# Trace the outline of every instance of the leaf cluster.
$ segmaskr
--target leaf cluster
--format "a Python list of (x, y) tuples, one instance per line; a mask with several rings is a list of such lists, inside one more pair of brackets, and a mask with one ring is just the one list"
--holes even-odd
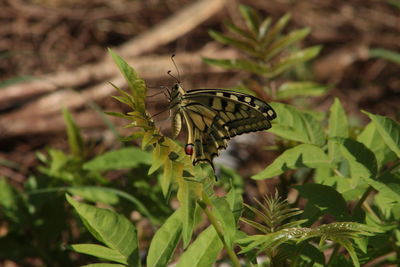
[[(298, 96), (317, 96), (325, 94), (330, 87), (321, 85), (310, 81), (284, 82), (277, 88), (273, 88), (269, 83), (272, 79), (276, 79), (294, 68), (311, 60), (317, 56), (321, 50), (321, 46), (314, 46), (302, 49), (298, 49), (299, 42), (306, 38), (311, 29), (307, 28), (294, 30), (288, 33), (283, 33), (285, 29), (290, 21), (290, 14), (286, 14), (273, 24), (271, 17), (263, 19), (257, 11), (248, 6), (240, 5), (239, 9), (246, 26), (245, 28), (231, 22), (226, 22), (225, 25), (230, 34), (227, 35), (216, 31), (211, 30), (209, 34), (212, 38), (221, 43), (232, 47), (245, 54), (248, 57), (237, 59), (223, 59), (203, 58), (203, 61), (211, 65), (218, 66), (230, 70), (240, 70), (254, 75), (260, 77), (251, 81), (264, 80), (259, 86), (266, 92), (276, 99), (289, 99)], [(249, 89), (241, 89), (249, 92)]]

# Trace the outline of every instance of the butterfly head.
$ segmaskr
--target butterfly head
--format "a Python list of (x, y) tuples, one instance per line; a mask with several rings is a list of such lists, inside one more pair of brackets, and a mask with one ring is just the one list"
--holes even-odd
[(185, 93), (184, 89), (181, 87), (179, 83), (177, 83), (173, 85), (170, 90), (168, 90), (169, 97), (170, 107), (172, 107), (180, 103), (181, 99), (181, 98)]

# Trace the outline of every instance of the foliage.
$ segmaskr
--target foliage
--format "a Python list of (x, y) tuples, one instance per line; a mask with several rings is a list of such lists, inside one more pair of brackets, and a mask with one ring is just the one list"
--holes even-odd
[[(353, 261), (354, 265), (359, 266), (359, 262), (351, 241), (355, 240), (359, 241), (361, 235), (371, 235), (378, 230), (373, 227), (353, 222), (335, 222), (318, 226), (313, 228), (301, 227), (299, 226), (308, 220), (295, 220), (284, 224), (284, 222), (290, 218), (302, 213), (298, 208), (290, 208), (288, 203), (279, 199), (277, 194), (273, 197), (264, 197), (264, 204), (255, 199), (261, 210), (255, 208), (248, 205), (245, 206), (260, 217), (265, 225), (245, 218), (241, 218), (244, 222), (263, 232), (263, 235), (253, 235), (237, 240), (237, 242), (242, 248), (241, 253), (245, 253), (255, 249), (258, 251), (254, 256), (264, 251), (269, 258), (271, 266), (279, 266), (288, 260), (294, 263), (300, 261), (300, 253), (287, 254), (283, 245), (287, 244), (291, 244), (302, 247), (305, 247), (304, 241), (316, 238), (320, 238), (320, 247), (327, 240), (333, 241), (343, 246), (349, 253)], [(314, 254), (311, 259), (314, 263), (319, 261), (319, 254)]]
[[(334, 100), (327, 117), (311, 110), (301, 110), (290, 104), (271, 103), (278, 115), (270, 131), (275, 135), (279, 155), (267, 168), (251, 177), (256, 180), (278, 177), (282, 198), (293, 187), (298, 193), (297, 199), (290, 204), (277, 196), (265, 196), (263, 204), (258, 199), (243, 205), (244, 183), (235, 171), (222, 168), (218, 182), (209, 166), (193, 166), (179, 143), (165, 136), (158, 130), (145, 106), (146, 84), (122, 58), (110, 51), (112, 57), (127, 81), (129, 92), (113, 86), (121, 94), (113, 98), (131, 107), (128, 113), (107, 113), (126, 119), (134, 130), (125, 140), (138, 142), (140, 147), (128, 146), (93, 157), (69, 111), (63, 110), (71, 154), (50, 147), (46, 153), (37, 153), (42, 164), (26, 183), (24, 190), (17, 190), (4, 178), (0, 179), (1, 210), (0, 217), (8, 231), (0, 239), (0, 257), (10, 259), (21, 265), (27, 265), (25, 258), (38, 257), (48, 266), (76, 266), (98, 258), (101, 262), (84, 266), (166, 266), (173, 261), (179, 266), (210, 266), (219, 261), (229, 262), (233, 266), (240, 266), (239, 257), (249, 266), (359, 266), (364, 263), (379, 260), (384, 264), (398, 264), (400, 205), (400, 125), (392, 119), (364, 111), (371, 121), (357, 132), (350, 127), (349, 120), (338, 98)], [(209, 63), (225, 67), (238, 69), (263, 78), (259, 80), (265, 92), (273, 92), (270, 81), (318, 55), (320, 46), (299, 50), (294, 46), (309, 33), (308, 29), (295, 30), (285, 35), (281, 34), (291, 17), (286, 15), (273, 25), (270, 19), (262, 20), (255, 10), (241, 5), (240, 10), (247, 26), (247, 30), (228, 22), (228, 30), (240, 37), (229, 37), (216, 32), (209, 33), (218, 41), (235, 47), (249, 55), (249, 59), (231, 60), (204, 59)], [(289, 99), (299, 96), (316, 96), (326, 93), (327, 87), (309, 81), (291, 82), (282, 84), (273, 95), (276, 100)], [(246, 234), (239, 220), (263, 234)], [(147, 222), (157, 231), (151, 236), (147, 235), (142, 226)], [(70, 254), (71, 250), (89, 256), (78, 262)], [(179, 208), (173, 210), (168, 203), (171, 199), (179, 201)], [(118, 171), (119, 179), (106, 179), (108, 173)], [(146, 259), (142, 258), (146, 243), (149, 243)], [(214, 186), (222, 186), (217, 196)], [(396, 253), (398, 259), (385, 256)], [(205, 228), (204, 216), (210, 224)], [(243, 206), (248, 208), (242, 218)], [(66, 250), (59, 248), (67, 243)], [(65, 195), (70, 206), (65, 205)], [(300, 210), (305, 200), (304, 210)]]
[[(271, 18), (262, 19), (260, 15), (257, 11), (247, 6), (241, 5), (239, 8), (241, 14), (246, 25), (245, 29), (237, 25), (230, 22), (226, 22), (226, 27), (233, 36), (227, 35), (214, 31), (209, 32), (210, 36), (220, 43), (234, 47), (243, 53), (247, 55), (247, 59), (219, 59), (203, 58), (204, 62), (230, 70), (241, 70), (252, 74), (258, 76), (258, 79), (252, 79), (251, 84), (257, 83), (254, 87), (259, 87), (273, 98), (281, 100), (302, 96), (317, 96), (325, 94), (330, 87), (317, 84), (310, 81), (289, 81), (283, 82), (277, 89), (270, 81), (279, 77), (298, 66), (307, 62), (316, 57), (321, 50), (321, 46), (315, 46), (303, 49), (298, 49), (298, 43), (306, 37), (310, 31), (309, 27), (292, 31), (286, 34), (282, 33), (290, 21), (290, 14), (286, 14), (273, 24)], [(250, 91), (252, 90), (246, 86), (242, 86), (241, 90)], [(255, 92), (261, 97), (264, 96), (256, 90)], [(263, 80), (260, 84), (256, 80)]]

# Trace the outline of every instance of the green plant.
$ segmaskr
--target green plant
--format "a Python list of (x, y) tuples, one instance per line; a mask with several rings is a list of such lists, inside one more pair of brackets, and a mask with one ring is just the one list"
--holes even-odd
[[(145, 260), (147, 266), (165, 266), (173, 260), (179, 266), (207, 266), (224, 261), (240, 267), (239, 257), (249, 266), (359, 266), (364, 263), (376, 261), (380, 264), (399, 264), (400, 242), (400, 170), (400, 125), (390, 118), (363, 112), (372, 120), (364, 128), (352, 129), (339, 99), (334, 100), (328, 116), (311, 110), (301, 110), (289, 104), (271, 103), (278, 115), (270, 131), (276, 134), (281, 154), (271, 164), (251, 178), (260, 180), (275, 177), (280, 179), (279, 189), (283, 198), (292, 187), (300, 194), (291, 205), (272, 196), (266, 196), (266, 205), (259, 202), (243, 204), (244, 185), (241, 177), (232, 170), (222, 168), (220, 182), (216, 182), (213, 171), (207, 166), (193, 166), (179, 143), (163, 135), (156, 127), (145, 106), (146, 84), (124, 60), (110, 51), (113, 58), (130, 87), (128, 92), (116, 88), (121, 94), (115, 98), (133, 109), (128, 114), (108, 113), (129, 120), (128, 127), (135, 127), (135, 132), (123, 139), (139, 141), (141, 148), (127, 146), (92, 158), (75, 122), (66, 109), (64, 113), (71, 154), (50, 148), (47, 153), (37, 153), (42, 163), (38, 170), (25, 184), (24, 191), (17, 190), (4, 178), (0, 179), (1, 212), (2, 226), (8, 230), (0, 239), (0, 258), (11, 259), (22, 265), (27, 265), (26, 259), (36, 257), (49, 266), (76, 266), (97, 258), (103, 262), (84, 266), (141, 266)], [(241, 11), (250, 30), (243, 30), (232, 24), (228, 27), (241, 36), (249, 35), (247, 39), (256, 50), (246, 61), (220, 61), (230, 68), (234, 67), (255, 75), (264, 91), (274, 93), (270, 81), (316, 56), (320, 47), (302, 50), (311, 53), (295, 61), (287, 60), (300, 52), (286, 44), (292, 45), (307, 35), (308, 29), (285, 35), (279, 34), (288, 21), (287, 15), (270, 28), (268, 20), (262, 22), (254, 10), (241, 6)], [(282, 86), (277, 89), (275, 99), (289, 99), (295, 96), (321, 95), (327, 90), (307, 90), (299, 84), (298, 90), (284, 90)], [(160, 226), (152, 237), (144, 236), (140, 225), (147, 219), (154, 228)], [(245, 234), (239, 220), (259, 230), (264, 234)], [(261, 49), (271, 49), (272, 43), (278, 51), (265, 60)], [(64, 194), (83, 223), (78, 222), (65, 204)], [(180, 206), (174, 211), (167, 203), (176, 196)], [(109, 180), (104, 178), (112, 171), (119, 171), (119, 179)], [(216, 185), (223, 187), (226, 196), (217, 196), (213, 190)], [(146, 259), (142, 259), (142, 250), (150, 240)], [(70, 250), (80, 253), (79, 260), (68, 254)], [(204, 216), (208, 219), (210, 225), (204, 229)], [(260, 46), (268, 34), (271, 41)], [(59, 247), (66, 243), (70, 244), (67, 251)], [(217, 33), (211, 33), (219, 39), (227, 40)], [(86, 204), (76, 200), (84, 200), (98, 205)], [(243, 217), (244, 205), (249, 212)], [(213, 64), (219, 61), (205, 60)], [(176, 250), (181, 245), (185, 250)]]
[[(359, 266), (359, 255), (363, 255), (363, 261), (370, 260), (365, 240), (373, 240), (372, 233), (381, 231), (383, 235), (393, 235), (394, 227), (388, 227), (364, 200), (374, 192), (387, 195), (397, 204), (400, 192), (396, 190), (399, 161), (395, 154), (399, 146), (399, 125), (394, 121), (384, 117), (367, 113), (373, 121), (354, 138), (350, 138), (346, 115), (337, 98), (331, 108), (326, 135), (321, 119), (309, 112), (303, 112), (290, 105), (272, 103), (279, 116), (272, 129), (277, 136), (290, 141), (292, 145), (263, 171), (253, 176), (253, 179), (267, 179), (278, 175), (284, 180), (283, 173), (289, 170), (295, 171), (290, 180), (283, 184), (297, 183), (301, 177), (305, 184), (295, 186), (301, 196), (308, 200), (302, 220), (291, 221), (279, 228), (282, 221), (300, 213), (277, 201), (268, 200), (274, 208), (270, 216), (281, 217), (272, 228), (276, 232), (269, 232), (258, 223), (247, 219), (241, 219), (269, 233), (265, 235), (248, 236), (236, 229), (242, 210), (241, 198), (231, 185), (225, 197), (216, 197), (211, 187), (215, 182), (213, 176), (206, 169), (186, 163), (188, 159), (178, 144), (158, 132), (144, 108), (140, 113), (136, 107), (144, 107), (138, 101), (144, 102), (144, 92), (138, 96), (119, 90), (124, 96), (117, 99), (130, 105), (134, 111), (127, 114), (112, 114), (131, 120), (131, 126), (139, 127), (139, 132), (135, 132), (134, 137), (141, 137), (142, 143), (152, 150), (152, 160), (149, 172), (162, 168), (160, 184), (164, 187), (163, 193), (167, 198), (176, 191), (181, 207), (171, 215), (153, 237), (147, 258), (147, 266), (164, 266), (171, 260), (178, 245), (182, 239), (185, 250), (179, 257), (177, 266), (197, 265), (202, 266), (210, 266), (216, 259), (219, 252), (224, 248), (234, 266), (239, 266), (238, 259), (233, 249), (236, 245), (242, 245), (242, 252), (251, 264), (257, 254), (267, 249), (271, 262), (291, 263), (291, 266), (302, 266), (309, 263), (324, 265), (325, 263), (321, 253), (313, 254), (308, 252), (317, 249), (304, 240), (320, 238), (321, 250), (334, 249), (328, 264), (334, 266), (337, 261), (348, 262), (339, 252), (340, 244), (347, 249), (354, 265)], [(132, 234), (131, 247), (134, 254), (124, 254), (121, 248), (113, 246), (104, 236), (99, 236), (98, 231), (105, 233), (107, 229), (120, 229), (119, 225), (98, 225), (78, 206), (83, 205), (69, 199), (83, 219), (90, 228), (101, 227), (90, 232), (107, 247), (79, 245), (72, 246), (76, 251), (94, 255), (105, 260), (127, 264), (132, 257), (136, 259), (134, 266), (139, 264), (137, 253), (138, 239)], [(119, 57), (111, 52), (112, 56), (131, 85), (130, 90), (134, 92), (136, 84), (142, 85), (134, 71)], [(200, 233), (191, 245), (193, 231), (198, 223), (198, 207), (206, 215), (212, 225)], [(317, 222), (327, 214), (332, 215), (338, 222), (311, 228), (309, 226)], [(118, 242), (124, 242), (124, 231), (111, 232), (113, 237), (119, 237)], [(121, 219), (110, 219), (119, 215), (104, 215), (104, 222), (111, 221), (117, 224)], [(353, 210), (349, 214), (346, 202), (358, 201)], [(388, 210), (387, 205), (384, 210), (389, 217), (395, 216), (395, 208)], [(377, 147), (373, 143), (379, 135), (385, 141)], [(83, 208), (92, 212), (102, 212), (97, 208)], [(327, 239), (334, 241), (339, 245), (325, 243)], [(255, 209), (246, 205), (256, 214), (263, 215)], [(383, 209), (382, 205), (378, 204), (374, 208)], [(114, 255), (125, 256), (116, 260)], [(313, 179), (315, 184), (305, 183)], [(391, 181), (391, 185), (380, 180)], [(378, 161), (373, 152), (380, 156)], [(183, 168), (176, 171), (177, 165)], [(299, 243), (303, 244), (293, 251)], [(353, 248), (354, 241), (358, 249)], [(361, 191), (364, 195), (358, 198)], [(386, 167), (391, 162), (391, 168)], [(113, 250), (106, 254), (109, 249)]]
[[(305, 28), (292, 31), (287, 34), (281, 34), (290, 20), (290, 14), (287, 14), (281, 18), (273, 25), (270, 17), (263, 20), (257, 11), (247, 6), (241, 5), (239, 9), (246, 24), (247, 28), (244, 29), (230, 22), (226, 22), (226, 26), (233, 36), (229, 36), (215, 31), (209, 31), (210, 36), (220, 43), (231, 46), (246, 54), (248, 58), (234, 59), (219, 59), (203, 58), (204, 62), (230, 70), (240, 70), (256, 76), (250, 79), (243, 85), (238, 88), (250, 94), (252, 90), (261, 97), (264, 97), (266, 92), (269, 97), (278, 100), (289, 99), (301, 96), (318, 96), (326, 93), (330, 86), (325, 86), (309, 81), (289, 81), (281, 83), (277, 88), (272, 82), (276, 83), (276, 79), (289, 71), (314, 58), (319, 54), (322, 46), (315, 46), (303, 49), (298, 49), (298, 43), (309, 34), (310, 28)], [(253, 84), (250, 87), (245, 84)], [(261, 91), (256, 88), (262, 88)]]

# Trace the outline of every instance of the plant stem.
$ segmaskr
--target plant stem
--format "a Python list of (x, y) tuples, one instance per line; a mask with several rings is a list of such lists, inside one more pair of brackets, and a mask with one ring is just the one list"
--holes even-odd
[(224, 234), (223, 230), (221, 226), (216, 218), (209, 209), (208, 210), (207, 204), (211, 206), (212, 205), (206, 194), (205, 195), (204, 191), (202, 197), (204, 198), (197, 201), (199, 205), (203, 210), (216, 231), (226, 250), (228, 255), (232, 262), (234, 267), (240, 267), (240, 265), (239, 260), (234, 252), (226, 243), (224, 238)]
[(331, 265), (333, 261), (333, 260), (338, 252), (339, 251), (340, 245), (337, 244), (336, 243), (333, 251), (332, 254), (331, 254), (329, 259), (326, 265), (327, 266), (331, 266)]
[[(357, 203), (354, 209), (353, 214), (356, 214), (363, 204), (366, 199), (369, 195), (374, 189), (372, 186), (369, 186), (360, 199)], [(392, 172), (390, 171), (394, 170), (400, 166), (400, 160), (397, 160), (394, 164), (377, 176), (376, 180), (380, 180), (382, 176), (383, 176), (387, 173)]]
[(359, 210), (360, 210), (362, 205), (366, 199), (369, 195), (374, 189), (372, 186), (369, 186), (360, 199), (357, 203), (353, 211), (353, 214), (357, 214)]

